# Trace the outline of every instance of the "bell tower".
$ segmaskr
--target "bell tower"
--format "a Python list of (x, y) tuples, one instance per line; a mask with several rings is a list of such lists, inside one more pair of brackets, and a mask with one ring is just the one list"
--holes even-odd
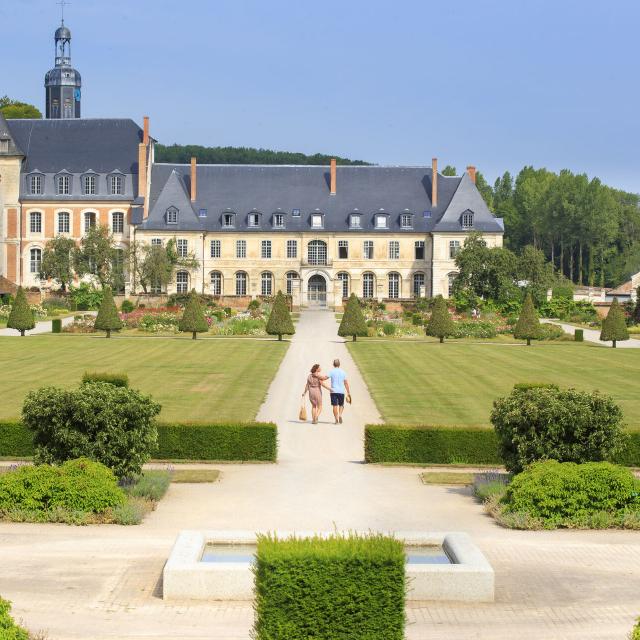
[(55, 42), (55, 67), (47, 72), (45, 76), (46, 100), (46, 118), (58, 119), (81, 118), (81, 74), (71, 66), (71, 33), (64, 23), (64, 0), (60, 2), (62, 9), (62, 16), (61, 25), (55, 32), (54, 38)]

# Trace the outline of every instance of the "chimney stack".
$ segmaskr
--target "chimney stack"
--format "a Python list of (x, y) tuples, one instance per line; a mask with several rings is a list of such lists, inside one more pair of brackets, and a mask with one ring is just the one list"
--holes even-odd
[(437, 206), (438, 198), (438, 167), (437, 158), (432, 158), (432, 189), (431, 200), (432, 208), (435, 208)]
[(144, 115), (143, 120), (143, 142), (145, 146), (149, 144), (149, 117)]
[[(141, 197), (146, 198), (147, 168), (147, 147), (143, 142), (139, 143), (138, 162), (138, 196)], [(147, 207), (145, 205), (145, 212), (147, 211)]]
[(332, 158), (330, 162), (330, 195), (336, 195), (336, 159)]
[(476, 167), (471, 165), (467, 167), (467, 171), (471, 179), (474, 184), (476, 183)]
[(196, 157), (191, 157), (191, 162), (190, 185), (190, 190), (191, 202), (195, 202), (197, 197), (197, 172)]

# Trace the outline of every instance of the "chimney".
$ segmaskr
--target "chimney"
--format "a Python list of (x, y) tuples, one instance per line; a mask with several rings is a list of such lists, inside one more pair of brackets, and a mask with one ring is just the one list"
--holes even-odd
[(437, 206), (438, 198), (438, 171), (437, 158), (432, 158), (432, 189), (431, 200), (432, 208), (435, 208)]
[[(143, 143), (139, 143), (138, 158), (138, 197), (146, 198), (147, 167), (147, 146)], [(147, 210), (145, 206), (145, 212)]]
[(332, 158), (330, 162), (330, 195), (336, 195), (336, 159)]
[(143, 120), (143, 142), (145, 146), (149, 144), (149, 117), (144, 115)]
[(197, 197), (197, 178), (196, 157), (191, 157), (190, 187), (191, 202), (195, 202)]
[(477, 167), (469, 165), (471, 166), (467, 166), (467, 171), (470, 177), (474, 184), (476, 183), (476, 168)]

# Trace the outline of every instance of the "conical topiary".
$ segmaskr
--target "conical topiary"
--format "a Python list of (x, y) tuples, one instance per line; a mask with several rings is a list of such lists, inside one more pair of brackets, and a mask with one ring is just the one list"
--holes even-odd
[(191, 332), (194, 340), (196, 339), (198, 333), (203, 332), (207, 332), (209, 328), (206, 318), (198, 297), (194, 288), (192, 290), (184, 310), (183, 315), (179, 322), (179, 330), (183, 332)]
[(617, 341), (629, 340), (629, 334), (626, 324), (624, 312), (618, 302), (617, 298), (614, 298), (608, 313), (602, 324), (602, 328), (600, 338), (601, 341), (612, 341), (612, 345), (615, 349)]
[(272, 307), (266, 326), (266, 332), (270, 335), (277, 335), (280, 342), (283, 334), (290, 335), (294, 334), (295, 330), (285, 298), (281, 291), (278, 291), (274, 301)]
[(113, 297), (112, 291), (110, 287), (105, 286), (103, 289), (103, 298), (99, 308), (94, 327), (97, 329), (106, 331), (106, 338), (111, 338), (111, 330), (118, 330), (122, 328), (123, 324), (119, 316)]
[(426, 335), (436, 337), (443, 343), (445, 338), (453, 333), (454, 325), (445, 300), (440, 294), (435, 299), (432, 311), (431, 316), (425, 328)]
[(517, 339), (527, 339), (527, 346), (530, 346), (532, 339), (536, 339), (540, 334), (540, 324), (533, 302), (531, 294), (527, 293), (522, 309), (514, 330), (514, 337)]
[(7, 323), (7, 327), (18, 330), (23, 338), (26, 330), (34, 329), (35, 325), (34, 314), (29, 305), (23, 288), (20, 286), (17, 290), (15, 299), (10, 312)]
[(346, 305), (338, 331), (338, 335), (342, 337), (352, 336), (354, 342), (358, 336), (368, 336), (368, 330), (358, 297), (352, 292)]

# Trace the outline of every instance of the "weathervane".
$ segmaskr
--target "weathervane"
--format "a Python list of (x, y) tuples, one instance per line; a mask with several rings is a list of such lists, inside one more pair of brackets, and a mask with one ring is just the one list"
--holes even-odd
[(70, 5), (72, 3), (65, 1), (67, 0), (60, 0), (61, 1), (57, 2), (61, 7), (61, 22), (63, 26), (64, 24), (64, 8), (66, 5)]

